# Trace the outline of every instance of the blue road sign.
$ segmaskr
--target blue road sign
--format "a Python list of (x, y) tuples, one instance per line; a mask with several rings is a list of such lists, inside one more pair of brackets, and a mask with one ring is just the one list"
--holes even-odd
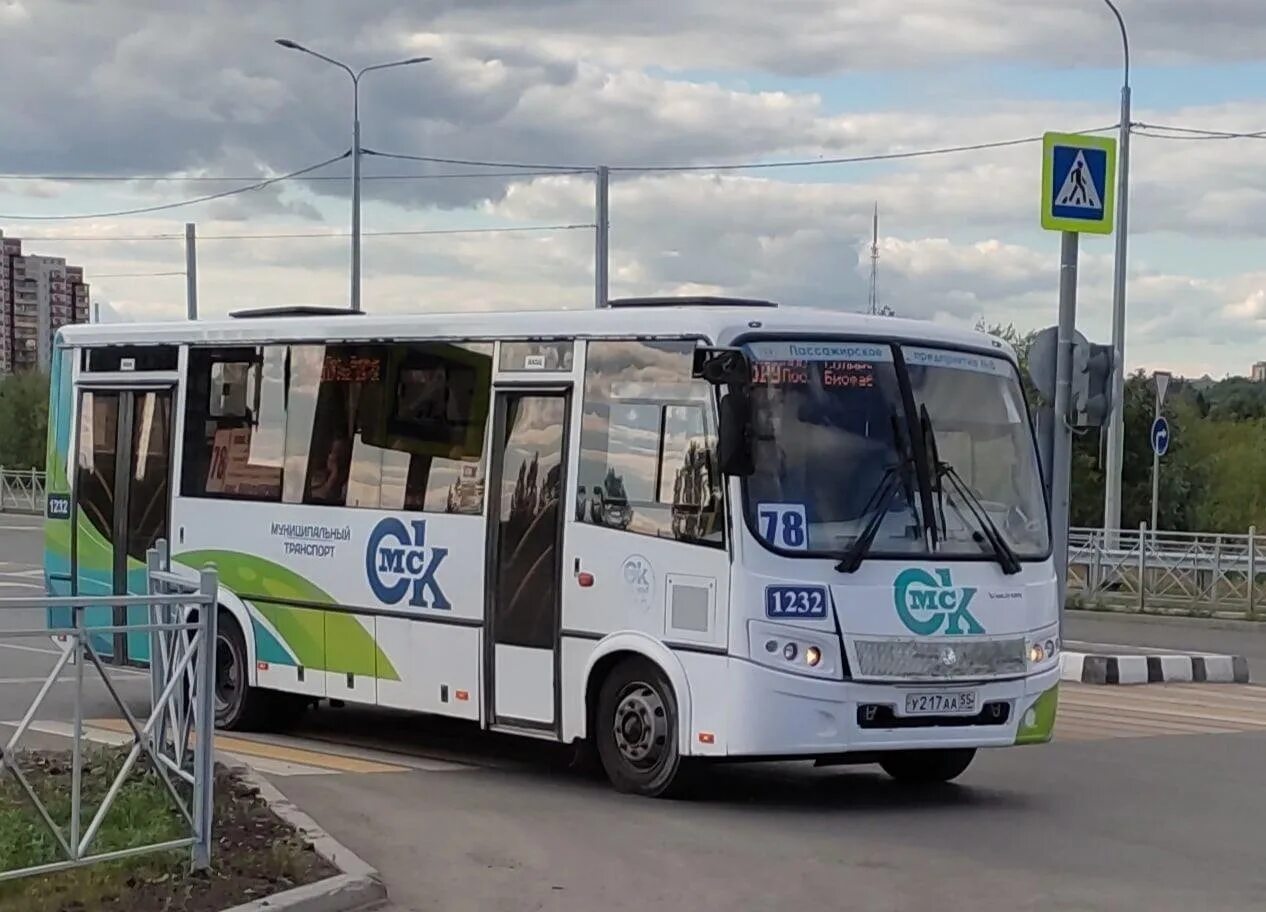
[(1171, 441), (1171, 434), (1167, 420), (1163, 415), (1155, 419), (1151, 428), (1150, 439), (1153, 452), (1159, 456), (1165, 456)]
[(1045, 229), (1093, 233), (1109, 233), (1113, 230), (1114, 206), (1115, 140), (1085, 135), (1047, 133), (1044, 138), (1042, 197), (1042, 224)]

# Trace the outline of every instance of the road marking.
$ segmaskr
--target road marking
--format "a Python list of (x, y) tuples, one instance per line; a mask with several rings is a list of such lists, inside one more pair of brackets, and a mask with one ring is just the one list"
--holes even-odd
[(1266, 689), (1249, 685), (1153, 684), (1134, 687), (1079, 685), (1066, 683), (1061, 686), (1060, 703), (1056, 718), (1055, 735), (1057, 740), (1096, 740), (1163, 736), (1225, 734), (1266, 730)]
[[(255, 759), (286, 763), (326, 770), (330, 772), (363, 774), (407, 772), (409, 768), (405, 766), (350, 757), (330, 752), (322, 752), (218, 734), (214, 737), (216, 750), (232, 755), (250, 759), (253, 763)], [(89, 721), (89, 725), (95, 729), (118, 732), (129, 732), (129, 728), (125, 720), (106, 719)]]
[[(26, 652), (58, 656), (62, 656), (62, 650), (27, 646), (15, 644), (4, 643), (0, 643), (0, 649), (7, 649)], [(0, 635), (2, 635), (3, 631), (0, 631)]]

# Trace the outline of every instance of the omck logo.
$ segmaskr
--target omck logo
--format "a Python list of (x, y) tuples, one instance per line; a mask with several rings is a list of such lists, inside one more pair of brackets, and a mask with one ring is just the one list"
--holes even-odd
[(369, 537), (366, 549), (366, 571), (369, 584), (376, 597), (385, 604), (398, 604), (408, 595), (408, 604), (414, 607), (448, 610), (452, 607), (437, 581), (436, 572), (448, 553), (448, 548), (426, 547), (426, 520), (412, 520), (408, 527), (398, 519), (388, 518), (379, 522)]
[(969, 607), (977, 591), (974, 587), (954, 588), (949, 569), (938, 569), (935, 575), (922, 569), (910, 568), (899, 574), (894, 582), (894, 602), (898, 616), (910, 631), (916, 634), (928, 636), (943, 632), (947, 635), (984, 634), (985, 630), (970, 612)]

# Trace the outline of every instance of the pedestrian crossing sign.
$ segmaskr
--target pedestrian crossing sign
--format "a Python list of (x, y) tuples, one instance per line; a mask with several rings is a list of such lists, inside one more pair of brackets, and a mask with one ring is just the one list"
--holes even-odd
[(1116, 139), (1077, 134), (1046, 133), (1044, 137), (1043, 150), (1041, 225), (1044, 229), (1088, 233), (1109, 234), (1113, 231), (1115, 198)]

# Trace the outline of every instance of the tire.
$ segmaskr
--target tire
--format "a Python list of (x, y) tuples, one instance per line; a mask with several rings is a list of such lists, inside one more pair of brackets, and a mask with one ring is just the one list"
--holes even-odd
[(975, 756), (976, 749), (934, 749), (892, 752), (879, 761), (881, 768), (891, 777), (899, 782), (915, 784), (930, 784), (950, 782), (965, 772)]
[(618, 791), (650, 797), (668, 797), (682, 793), (687, 784), (687, 762), (679, 751), (679, 714), (673, 688), (660, 668), (646, 659), (631, 658), (620, 662), (603, 681), (600, 692), (593, 736), (602, 766), (610, 782)]
[(245, 639), (236, 619), (226, 611), (221, 610), (217, 619), (217, 633), (215, 655), (215, 722), (217, 728), (229, 730), (250, 730), (260, 728), (267, 720), (269, 705), (268, 693), (250, 686)]

